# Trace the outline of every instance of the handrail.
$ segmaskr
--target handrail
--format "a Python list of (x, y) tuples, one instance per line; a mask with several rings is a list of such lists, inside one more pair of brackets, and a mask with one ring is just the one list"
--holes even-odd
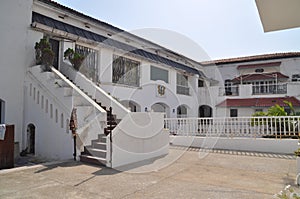
[[(82, 74), (81, 73), (76, 71), (70, 66), (66, 64), (64, 65), (62, 65), (62, 69), (63, 73), (65, 73), (69, 75), (69, 78), (74, 78), (73, 81), (80, 81), (84, 80), (85, 84), (77, 84), (80, 86), (88, 92), (92, 93), (90, 89), (95, 89), (99, 95), (94, 96), (96, 97), (95, 98), (98, 96), (104, 97), (104, 99), (100, 100), (103, 105), (109, 107), (105, 102), (109, 102), (115, 112), (114, 114), (115, 114), (121, 119), (130, 112), (127, 108), (126, 108), (119, 102), (98, 86), (93, 82), (87, 78)], [(76, 74), (76, 78), (74, 77)]]
[(55, 95), (53, 95), (51, 91), (46, 87), (44, 85), (39, 83), (40, 81), (34, 76), (30, 70), (27, 71), (28, 77), (29, 77), (37, 83), (44, 92), (48, 94), (53, 101), (60, 106), (60, 108), (64, 110), (64, 112), (70, 114), (71, 112), (71, 110), (70, 110), (62, 103), (57, 99)]
[(86, 94), (76, 86), (69, 80), (56, 69), (54, 67), (50, 67), (51, 70), (66, 83), (73, 89), (83, 97), (92, 105), (101, 112), (104, 113), (106, 113), (106, 110), (105, 110), (100, 106)]

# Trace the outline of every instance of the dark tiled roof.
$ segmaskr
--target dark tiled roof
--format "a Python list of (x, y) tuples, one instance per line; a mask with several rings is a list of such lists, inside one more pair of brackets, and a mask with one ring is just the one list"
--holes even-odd
[(287, 105), (282, 101), (288, 101), (292, 103), (294, 107), (300, 107), (300, 102), (297, 98), (293, 97), (278, 97), (276, 98), (252, 98), (232, 99), (227, 99), (216, 106), (221, 107), (270, 107), (275, 105), (276, 104), (286, 107)]
[(32, 22), (37, 22), (53, 28), (77, 35), (81, 37), (108, 45), (125, 51), (131, 53), (144, 57), (148, 59), (168, 65), (178, 69), (184, 70), (184, 71), (195, 74), (199, 74), (200, 77), (202, 77), (203, 73), (200, 73), (200, 71), (196, 69), (182, 64), (171, 60), (150, 52), (148, 52), (142, 49), (138, 49), (134, 47), (124, 43), (117, 41), (89, 31), (82, 29), (48, 17), (35, 12), (33, 12), (32, 15)]
[(123, 30), (105, 22), (99, 20), (84, 14), (75, 10), (60, 4), (54, 1), (50, 0), (37, 0), (39, 1), (47, 4), (52, 6), (66, 11), (74, 15), (84, 18), (102, 26), (104, 26), (113, 30), (117, 32), (124, 32), (124, 30)]
[(265, 61), (269, 60), (287, 58), (300, 57), (300, 52), (284, 52), (286, 53), (281, 53), (267, 54), (250, 56), (233, 58), (216, 60), (201, 62), (202, 65), (212, 65), (217, 64), (215, 65), (227, 64), (240, 63), (244, 62), (257, 61)]
[(279, 72), (276, 72), (272, 73), (257, 73), (245, 75), (240, 76), (233, 79), (231, 80), (234, 82), (246, 81), (257, 80), (266, 80), (273, 79), (271, 80), (280, 79), (288, 79), (289, 77)]
[(269, 67), (280, 66), (281, 62), (271, 62), (267, 63), (263, 63), (255, 64), (250, 64), (240, 65), (236, 68), (239, 69), (243, 69), (254, 68)]
[[(138, 36), (129, 32), (123, 30), (108, 23), (104, 22), (100, 20), (89, 16), (76, 10), (75, 10), (63, 5), (51, 0), (36, 0), (45, 3), (49, 5), (60, 9), (63, 11), (65, 11), (74, 15), (90, 21), (94, 23), (112, 30), (118, 33), (122, 33), (130, 35), (130, 36), (138, 39), (148, 43), (156, 46), (160, 49), (162, 49), (176, 56), (180, 56), (185, 59), (191, 60), (191, 61), (195, 62), (195, 61), (181, 54), (175, 52), (164, 47), (159, 45), (160, 44), (155, 43), (144, 38)], [(201, 78), (201, 74), (199, 74), (200, 76)], [(199, 64), (201, 65), (202, 64), (198, 63)]]

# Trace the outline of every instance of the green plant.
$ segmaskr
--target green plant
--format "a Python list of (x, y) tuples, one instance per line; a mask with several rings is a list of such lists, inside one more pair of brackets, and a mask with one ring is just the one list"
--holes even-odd
[(35, 50), (36, 60), (36, 64), (42, 64), (48, 67), (49, 66), (53, 64), (54, 59), (55, 55), (53, 51), (51, 50), (51, 46), (50, 44), (46, 38), (43, 38), (39, 40), (41, 41), (35, 43)]
[(298, 148), (295, 152), (294, 150), (294, 154), (298, 157), (300, 157), (300, 148)]
[[(295, 110), (292, 103), (288, 101), (283, 101), (289, 108), (291, 111), (289, 115), (285, 110), (284, 107), (280, 106), (277, 104), (269, 108), (267, 112), (259, 112), (252, 114), (253, 118), (251, 118), (251, 125), (253, 126), (266, 125), (266, 123), (269, 127), (267, 128), (272, 128), (277, 130), (277, 135), (282, 135), (281, 131), (288, 130), (286, 131), (292, 130), (296, 132), (299, 132), (299, 122), (296, 120), (285, 117), (284, 116), (296, 116), (300, 113), (294, 111)], [(273, 116), (282, 116), (281, 118), (274, 119)]]
[(45, 66), (49, 66), (53, 64), (54, 56), (55, 56), (54, 52), (50, 49), (48, 48), (46, 48), (42, 50), (42, 64), (47, 65)]
[(286, 116), (288, 115), (286, 111), (285, 112), (284, 107), (280, 106), (277, 104), (275, 104), (275, 105), (269, 108), (267, 114), (267, 116)]
[(300, 196), (298, 192), (296, 192), (294, 188), (293, 188), (289, 185), (288, 185), (283, 189), (285, 190), (280, 191), (280, 193), (274, 195), (274, 198), (287, 199), (300, 199)]
[(81, 54), (74, 51), (73, 49), (69, 48), (64, 52), (64, 58), (69, 60), (74, 68), (75, 70), (79, 70), (79, 69), (83, 62), (85, 58), (85, 56)]

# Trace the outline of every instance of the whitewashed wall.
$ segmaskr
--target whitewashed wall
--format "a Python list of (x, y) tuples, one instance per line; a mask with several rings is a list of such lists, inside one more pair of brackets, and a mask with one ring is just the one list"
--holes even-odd
[(233, 138), (211, 137), (206, 137), (184, 136), (170, 136), (170, 143), (174, 145), (185, 146), (198, 147), (206, 149), (212, 149), (235, 150), (241, 151), (260, 152), (271, 153), (290, 154), (294, 154), (294, 152), (298, 146), (298, 139), (271, 139), (267, 138), (265, 139), (261, 138), (257, 139), (247, 138)]
[(112, 167), (115, 168), (129, 164), (153, 158), (156, 158), (168, 154), (169, 150), (169, 131), (164, 129), (163, 114), (159, 113), (130, 113), (125, 117), (117, 127), (113, 130), (112, 145)]
[(0, 23), (2, 28), (0, 30), (0, 41), (1, 45), (0, 52), (0, 98), (5, 101), (5, 123), (15, 125), (15, 141), (19, 142), (21, 146), (18, 148), (22, 149), (22, 132), (26, 131), (25, 125), (23, 121), (24, 115), (24, 85), (25, 70), (34, 63), (34, 44), (40, 34), (30, 30), (31, 16), (32, 0), (14, 0), (12, 1), (7, 1), (1, 3), (0, 10)]

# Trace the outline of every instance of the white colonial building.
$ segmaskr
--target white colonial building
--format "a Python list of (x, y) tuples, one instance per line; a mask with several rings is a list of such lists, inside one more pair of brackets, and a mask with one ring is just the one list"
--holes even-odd
[[(15, 124), (15, 140), (17, 151), (27, 150), (27, 152), (50, 159), (60, 159), (73, 158), (73, 141), (69, 127), (71, 111), (77, 109), (78, 123), (76, 147), (77, 157), (92, 162), (101, 162), (109, 166), (114, 167), (146, 159), (160, 156), (168, 153), (168, 133), (164, 128), (163, 118), (243, 116), (249, 116), (256, 111), (265, 109), (277, 103), (281, 105), (283, 100), (290, 100), (296, 108), (300, 108), (300, 67), (300, 53), (287, 53), (238, 58), (200, 63), (135, 35), (49, 0), (12, 0), (1, 4), (1, 27), (0, 80), (0, 123)], [(54, 61), (49, 71), (36, 63), (34, 45), (45, 37), (54, 53)], [(76, 71), (69, 60), (64, 58), (64, 52), (70, 48), (86, 58)]]
[[(299, 51), (294, 53), (282, 53), (262, 55), (219, 60), (208, 62), (203, 62), (202, 64), (205, 69), (205, 75), (219, 81), (212, 83), (209, 87), (199, 88), (200, 96), (206, 96), (200, 100), (200, 105), (211, 108), (212, 115), (216, 117), (226, 116), (231, 117), (235, 117), (250, 116), (254, 113), (260, 111), (267, 111), (268, 108), (276, 104), (284, 106), (288, 109), (287, 105), (283, 101), (285, 100), (290, 101), (298, 111), (300, 107), (300, 55)], [(210, 116), (207, 114), (203, 116)]]

